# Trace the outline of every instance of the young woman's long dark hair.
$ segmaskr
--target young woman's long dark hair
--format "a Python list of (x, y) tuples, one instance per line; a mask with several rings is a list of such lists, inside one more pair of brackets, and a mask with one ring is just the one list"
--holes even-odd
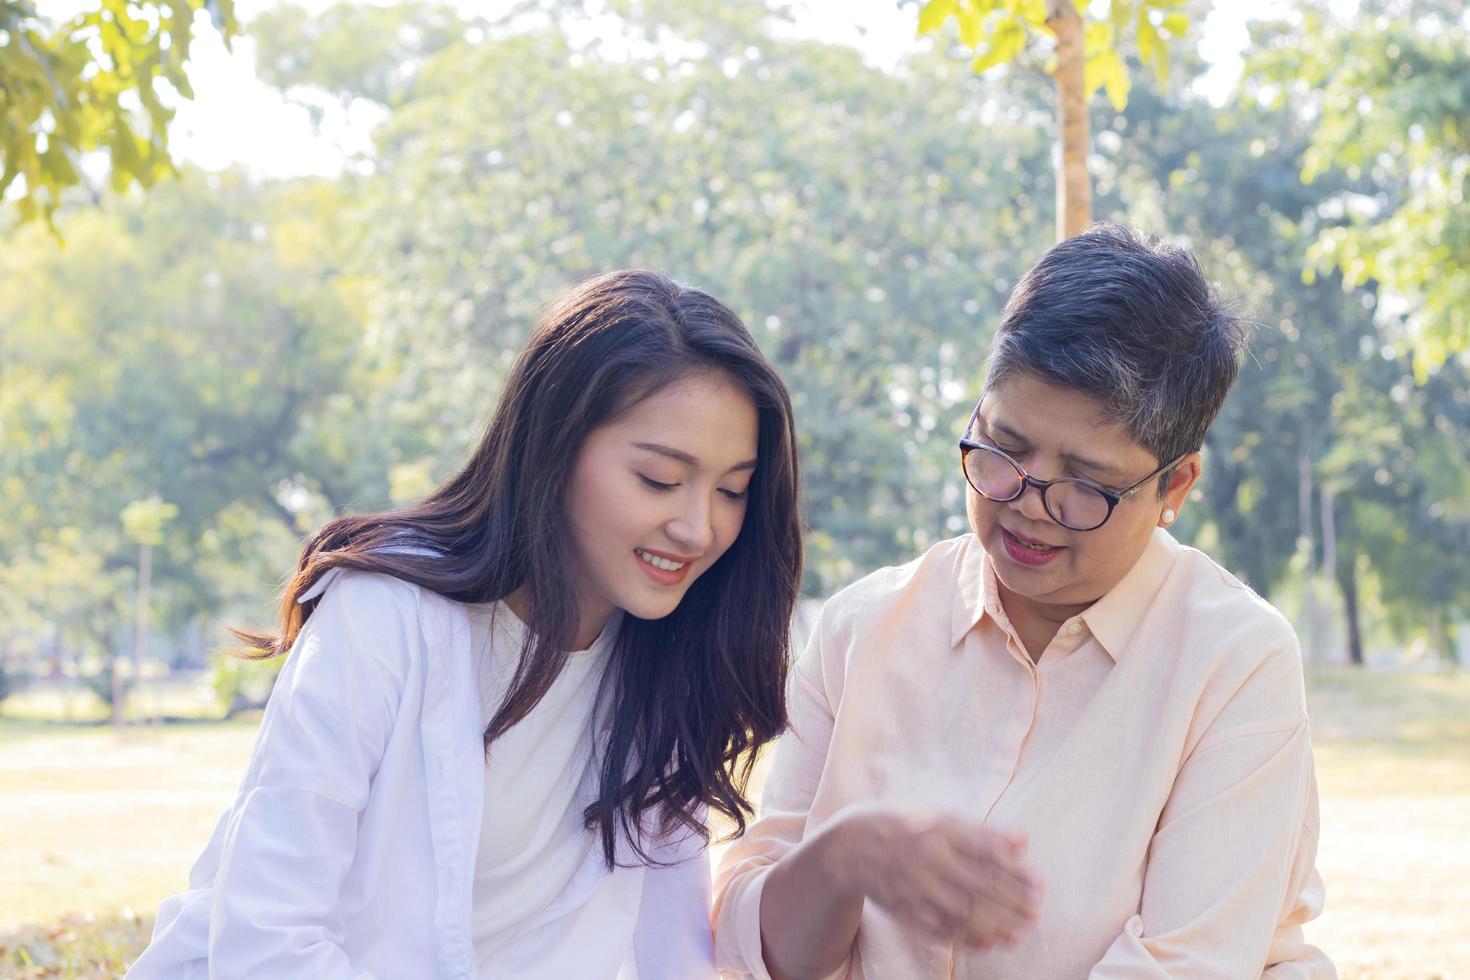
[(564, 495), (586, 436), (664, 386), (691, 372), (721, 371), (747, 392), (759, 413), (758, 457), (742, 528), (728, 551), (693, 584), (672, 614), (656, 621), (623, 616), (608, 667), (612, 711), (597, 800), (584, 811), (587, 825), (599, 829), (606, 863), (612, 866), (619, 827), (641, 860), (650, 861), (642, 840), (646, 811), (655, 815), (661, 834), (683, 826), (709, 838), (699, 815), (703, 807), (728, 818), (742, 834), (752, 808), (743, 795), (756, 749), (785, 728), (784, 682), (789, 656), (789, 623), (800, 583), (801, 555), (797, 458), (791, 408), (786, 388), (735, 314), (709, 295), (648, 271), (621, 271), (587, 280), (545, 313), (513, 369), (488, 430), (464, 468), (422, 502), (400, 511), (335, 518), (309, 540), (281, 599), (279, 635), (241, 632), (251, 658), (268, 658), (288, 651), (317, 603), (297, 601), (330, 568), (385, 572), (461, 602), (482, 603), (504, 598), (524, 585), (529, 629), (510, 688), (484, 731), (485, 749), (535, 707), (561, 670), (580, 626)]

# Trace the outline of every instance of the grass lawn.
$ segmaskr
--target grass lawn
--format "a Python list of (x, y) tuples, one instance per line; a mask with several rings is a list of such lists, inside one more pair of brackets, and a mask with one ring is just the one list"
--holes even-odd
[[(115, 977), (145, 941), (158, 900), (184, 886), (186, 871), (235, 789), (253, 734), (255, 721), (144, 727), (117, 734), (106, 728), (68, 728), (0, 715), (0, 857), (7, 872), (0, 893), (0, 977)], [(1309, 927), (1308, 937), (1331, 953), (1345, 978), (1470, 980), (1470, 727), (1470, 676), (1363, 673), (1333, 669), (1313, 672), (1308, 684), (1322, 793), (1323, 827), (1319, 866), (1328, 888), (1327, 912)]]
[(129, 909), (152, 916), (161, 897), (184, 886), (187, 870), (237, 786), (255, 727), (254, 722), (148, 727), (118, 735), (106, 728), (48, 730), (28, 723), (0, 725), (0, 854), (4, 855), (7, 887), (0, 890), (0, 934), (22, 922), (50, 921), (66, 913), (109, 917)]
[(1398, 978), (1418, 980), (1470, 979), (1470, 675), (1394, 675), (1333, 670), (1312, 673), (1308, 692), (1322, 800), (1322, 833), (1318, 866), (1327, 887), (1327, 906), (1308, 934), (1333, 956), (1344, 978)]

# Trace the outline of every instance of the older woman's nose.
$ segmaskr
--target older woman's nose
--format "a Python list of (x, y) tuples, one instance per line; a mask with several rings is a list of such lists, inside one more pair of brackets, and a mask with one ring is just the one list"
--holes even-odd
[(1022, 493), (1008, 504), (1013, 509), (1029, 520), (1041, 522), (1051, 522), (1055, 523), (1046, 510), (1043, 499), (1043, 491), (1029, 483), (1023, 487)]

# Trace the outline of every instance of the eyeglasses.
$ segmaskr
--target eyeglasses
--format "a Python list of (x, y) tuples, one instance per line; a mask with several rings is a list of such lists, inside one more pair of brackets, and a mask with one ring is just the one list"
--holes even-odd
[[(1019, 498), (1029, 485), (1037, 490), (1047, 514), (1061, 526), (1076, 531), (1092, 530), (1104, 525), (1120, 502), (1140, 489), (1156, 477), (1180, 463), (1189, 453), (1182, 454), (1122, 491), (1110, 490), (1083, 478), (1066, 477), (1048, 481), (1030, 476), (1015, 460), (998, 448), (963, 437), (959, 440), (962, 468), (968, 483), (982, 497), (995, 502), (1007, 502)], [(978, 404), (965, 431), (970, 432), (978, 415)]]

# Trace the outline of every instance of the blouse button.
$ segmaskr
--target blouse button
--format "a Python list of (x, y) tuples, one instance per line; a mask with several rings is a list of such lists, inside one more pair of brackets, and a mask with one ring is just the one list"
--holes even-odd
[(1073, 636), (1080, 634), (1083, 626), (1079, 623), (1074, 622), (1068, 626), (1068, 633)]

